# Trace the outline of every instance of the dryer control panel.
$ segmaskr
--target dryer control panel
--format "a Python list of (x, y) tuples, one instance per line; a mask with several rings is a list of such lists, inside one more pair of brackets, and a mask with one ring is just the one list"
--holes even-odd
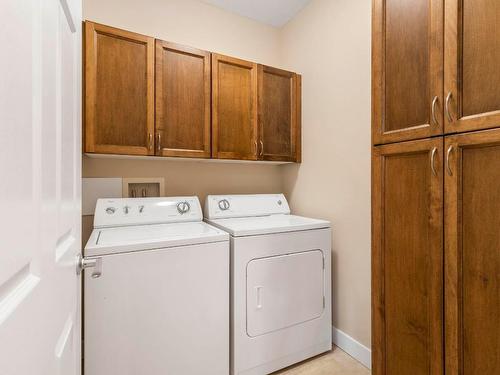
[(100, 199), (97, 201), (94, 220), (94, 228), (112, 227), (121, 226), (187, 222), (201, 221), (203, 217), (200, 203), (198, 197), (194, 196), (187, 197), (138, 198)]
[(283, 194), (257, 194), (253, 195), (209, 195), (205, 202), (205, 217), (208, 219), (219, 219), (228, 218), (247, 217), (264, 216), (278, 214), (290, 214), (290, 209), (287, 200)]

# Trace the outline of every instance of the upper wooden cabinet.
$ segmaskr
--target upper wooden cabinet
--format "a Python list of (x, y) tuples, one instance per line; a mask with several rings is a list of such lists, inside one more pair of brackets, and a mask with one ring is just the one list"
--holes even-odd
[(160, 156), (175, 156), (209, 158), (211, 154), (210, 149), (211, 94), (210, 81), (210, 53), (192, 48), (162, 41), (156, 39), (156, 154)]
[(445, 55), (445, 91), (448, 110), (445, 117), (446, 124), (445, 131), (450, 133), (482, 129), (500, 126), (500, 30), (498, 26), (500, 17), (500, 2), (496, 0), (446, 0)]
[(86, 153), (137, 155), (153, 155), (165, 157), (180, 157), (301, 162), (301, 78), (298, 74), (173, 43), (86, 21), (85, 26), (85, 131), (84, 149)]
[(298, 74), (266, 66), (258, 65), (258, 107), (259, 129), (259, 159), (275, 161), (300, 161), (300, 111), (301, 105), (300, 90), (301, 78)]
[(372, 332), (373, 363), (372, 370), (374, 375), (443, 375), (443, 369), (443, 139), (439, 138), (406, 142), (375, 147), (373, 151), (372, 170), (372, 224), (373, 228), (372, 245)]
[(136, 155), (153, 155), (154, 117), (154, 39), (149, 37), (86, 21), (85, 26), (85, 152)]
[(427, 137), (442, 134), (443, 130), (443, 0), (415, 0), (411, 1), (391, 0), (373, 0), (372, 92), (372, 136), (374, 144), (388, 143)]
[(212, 154), (213, 158), (227, 159), (257, 160), (257, 64), (242, 60), (217, 54), (212, 54)]

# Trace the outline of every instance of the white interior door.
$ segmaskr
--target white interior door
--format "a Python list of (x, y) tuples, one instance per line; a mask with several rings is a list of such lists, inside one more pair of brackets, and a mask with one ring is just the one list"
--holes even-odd
[(0, 63), (1, 78), (0, 89), (0, 341), (0, 374), (5, 375), (73, 375), (81, 372), (80, 327), (80, 281), (75, 272), (75, 260), (81, 246), (80, 234), (81, 122), (81, 0), (1, 0), (0, 5), (0, 44), (2, 48)]

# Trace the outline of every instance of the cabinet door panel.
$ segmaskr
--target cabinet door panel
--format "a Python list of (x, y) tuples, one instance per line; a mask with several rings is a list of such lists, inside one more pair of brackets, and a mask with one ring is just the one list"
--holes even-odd
[(290, 72), (266, 66), (259, 65), (259, 98), (258, 102), (259, 108), (259, 141), (260, 145), (259, 154), (259, 159), (275, 161), (297, 161), (298, 152), (297, 147), (298, 146), (297, 139), (300, 134), (299, 128), (300, 124), (297, 107), (300, 95), (297, 74)]
[(154, 130), (154, 39), (141, 35), (86, 21), (85, 28), (86, 32), (85, 87), (85, 152), (143, 155), (154, 154), (151, 140)]
[(253, 160), (257, 160), (257, 64), (217, 54), (212, 54), (212, 105), (213, 109), (212, 116), (212, 154), (213, 158)]
[(449, 106), (449, 114), (446, 118), (445, 132), (450, 133), (500, 127), (500, 29), (498, 25), (500, 17), (500, 3), (496, 0), (446, 0), (445, 75), (445, 92), (450, 94)]
[(442, 125), (443, 55), (443, 0), (417, 0), (413, 1), (395, 0), (374, 0), (373, 15), (373, 74), (372, 91), (373, 143), (378, 144), (428, 137), (434, 135), (442, 134), (443, 129)]
[(443, 284), (442, 272), (443, 262), (443, 235), (442, 138), (375, 147), (373, 151), (373, 201), (372, 287), (373, 309), (373, 375), (399, 375), (403, 374), (422, 375), (441, 375), (443, 370), (442, 334)]
[(500, 134), (500, 130), (494, 130), (447, 137), (446, 148), (450, 150), (449, 167), (445, 182), (446, 196), (445, 216), (446, 232), (446, 332), (447, 373), (451, 375), (491, 375), (500, 373), (500, 291)]
[(210, 100), (210, 53), (205, 51), (157, 40), (156, 45), (156, 131), (157, 135), (156, 144), (156, 154), (162, 156), (177, 156), (210, 158)]

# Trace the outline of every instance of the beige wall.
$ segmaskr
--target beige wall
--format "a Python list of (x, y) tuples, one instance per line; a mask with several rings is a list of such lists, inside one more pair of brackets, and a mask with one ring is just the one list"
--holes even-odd
[(279, 62), (279, 33), (277, 29), (225, 11), (210, 5), (194, 0), (83, 0), (83, 16), (85, 20), (90, 20), (148, 35), (164, 40), (188, 45), (194, 47), (277, 66)]
[(333, 225), (333, 325), (370, 348), (370, 123), (371, 0), (314, 0), (282, 29), (282, 61), (287, 68), (301, 72), (303, 76), (303, 164), (282, 167), (284, 188), (291, 205), (296, 213), (330, 219)]
[[(284, 191), (290, 200), (292, 210), (300, 214), (330, 219), (333, 224), (333, 303), (334, 325), (366, 346), (370, 346), (370, 13), (370, 0), (314, 0), (281, 31), (193, 0), (84, 0), (84, 18), (184, 44), (297, 71), (303, 74), (303, 163), (299, 165), (280, 166), (179, 161), (83, 159), (83, 177), (165, 177), (167, 195), (196, 194), (203, 200), (207, 193), (259, 193)], [(90, 218), (85, 218), (84, 225), (88, 230), (91, 225)]]

